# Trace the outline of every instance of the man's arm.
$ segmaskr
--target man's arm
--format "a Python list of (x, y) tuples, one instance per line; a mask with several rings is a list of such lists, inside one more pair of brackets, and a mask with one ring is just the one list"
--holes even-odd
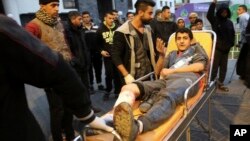
[(178, 73), (192, 72), (197, 73), (203, 71), (205, 68), (204, 64), (202, 63), (197, 62), (197, 63), (192, 64), (178, 68), (175, 68), (171, 69), (173, 68), (166, 69), (168, 68), (163, 68), (161, 72), (161, 76), (164, 77), (168, 76), (169, 74)]
[[(111, 47), (111, 54), (113, 63), (115, 64), (120, 72), (124, 77), (129, 74), (128, 70), (126, 69), (129, 69), (125, 67), (124, 64), (122, 57), (123, 56), (125, 56), (125, 47), (127, 44), (125, 40), (124, 34), (118, 31), (115, 31), (114, 36), (113, 45)], [(130, 59), (129, 57), (128, 59)]]
[(35, 36), (40, 39), (41, 37), (41, 32), (40, 27), (36, 24), (32, 22), (29, 22), (25, 27), (26, 30), (31, 33)]
[(207, 13), (207, 18), (211, 25), (214, 24), (215, 20), (215, 9), (217, 1), (218, 0), (214, 0), (210, 5)]
[(155, 76), (159, 76), (160, 73), (164, 65), (164, 61), (166, 56), (167, 56), (169, 55), (165, 53), (167, 53), (166, 50), (165, 43), (159, 38), (157, 38), (156, 41), (156, 49), (158, 52), (159, 53), (159, 57), (156, 64), (154, 69), (155, 73)]
[(208, 57), (205, 51), (200, 45), (200, 44), (196, 43), (198, 44), (195, 44), (195, 49), (196, 57), (195, 55), (191, 62), (194, 62), (190, 64), (189, 65), (178, 68), (174, 68), (168, 69), (166, 68), (162, 69), (161, 74), (161, 76), (165, 77), (170, 74), (175, 73), (179, 73), (192, 72), (196, 73), (203, 72), (206, 68), (208, 61)]

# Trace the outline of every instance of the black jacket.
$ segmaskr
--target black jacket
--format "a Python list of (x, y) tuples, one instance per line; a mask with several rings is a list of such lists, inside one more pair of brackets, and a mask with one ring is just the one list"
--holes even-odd
[(177, 28), (177, 26), (175, 22), (170, 21), (166, 21), (159, 19), (155, 19), (151, 21), (150, 25), (152, 29), (152, 33), (153, 33), (155, 38), (161, 38), (167, 45), (170, 35), (175, 32), (176, 32)]
[[(216, 5), (215, 3), (211, 3), (207, 14), (207, 18), (209, 21), (211, 25), (213, 30), (217, 35), (217, 44), (216, 49), (221, 51), (227, 53), (229, 52), (231, 47), (234, 45), (235, 33), (234, 27), (232, 21), (230, 20), (231, 14), (231, 13), (227, 5), (221, 4), (218, 8), (218, 9), (215, 16), (215, 11)], [(222, 17), (221, 14), (224, 11), (222, 10), (226, 10), (228, 13), (227, 17)]]
[(87, 46), (91, 53), (95, 53), (98, 52), (99, 54), (99, 50), (97, 40), (97, 32), (98, 26), (96, 25), (92, 25), (90, 29), (88, 29), (85, 27), (83, 27), (83, 28), (85, 35), (85, 39)]
[(250, 45), (250, 18), (248, 21), (248, 25), (247, 23), (245, 34), (246, 34), (245, 37), (246, 35), (246, 39), (247, 41), (249, 47)]
[[(45, 139), (38, 124), (28, 108), (24, 86), (25, 83), (41, 88), (53, 88), (62, 98), (67, 107), (69, 107), (76, 116), (81, 118), (85, 117), (91, 113), (90, 102), (87, 97), (86, 90), (75, 72), (63, 59), (61, 55), (53, 51), (39, 40), (19, 26), (18, 24), (11, 19), (4, 16), (0, 15), (0, 45), (1, 43), (0, 52), (0, 141), (12, 141), (16, 140), (25, 141), (44, 141)], [(85, 121), (88, 123), (93, 121), (95, 117), (93, 115)]]
[(83, 69), (88, 70), (88, 69), (90, 65), (90, 52), (85, 41), (85, 34), (83, 29), (81, 28), (83, 27), (76, 27), (72, 24), (70, 20), (69, 19), (68, 23), (64, 23), (65, 31), (65, 35), (66, 39), (68, 42), (70, 48), (73, 55), (73, 57), (71, 61), (71, 65), (74, 67), (77, 67)]
[(114, 24), (112, 28), (110, 30), (103, 22), (102, 25), (98, 28), (97, 33), (97, 41), (100, 53), (103, 50), (108, 51), (111, 55), (111, 47), (113, 43), (113, 38), (115, 30), (119, 27), (118, 26)]

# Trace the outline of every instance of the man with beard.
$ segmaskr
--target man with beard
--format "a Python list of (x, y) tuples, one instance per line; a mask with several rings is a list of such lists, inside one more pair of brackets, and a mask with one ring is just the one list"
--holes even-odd
[(113, 62), (117, 67), (123, 77), (126, 84), (132, 83), (136, 79), (141, 77), (151, 72), (155, 65), (155, 55), (154, 48), (151, 31), (149, 26), (145, 26), (153, 19), (153, 7), (155, 6), (155, 2), (150, 0), (138, 0), (135, 4), (136, 11), (134, 19), (126, 22), (121, 26), (117, 29), (114, 35), (114, 43), (111, 49), (112, 58)]
[[(82, 28), (82, 17), (80, 13), (76, 11), (70, 11), (68, 14), (68, 21), (66, 25), (65, 23), (65, 36), (67, 40), (71, 50), (73, 57), (72, 62), (71, 60), (71, 65), (76, 71), (80, 78), (82, 82), (86, 87), (88, 91), (88, 99), (90, 99), (89, 83), (88, 70), (89, 72), (90, 62), (90, 52), (88, 48), (87, 47), (85, 40), (85, 34), (83, 29)], [(62, 122), (62, 127), (64, 130), (66, 137), (66, 141), (70, 141), (74, 139), (74, 131), (72, 126), (73, 116), (71, 112), (69, 111), (67, 107), (65, 107)], [(97, 108), (92, 106), (92, 109), (96, 112), (100, 112), (100, 109)]]
[[(59, 14), (58, 16), (59, 8), (59, 0), (39, 0), (40, 8), (36, 13), (36, 17), (31, 21), (27, 24), (25, 28), (35, 36), (37, 37), (48, 46), (52, 50), (61, 54), (66, 62), (71, 64), (73, 61), (74, 56), (73, 56), (65, 38), (63, 25), (59, 19)], [(51, 113), (50, 119), (52, 136), (54, 141), (61, 141), (62, 139), (62, 133), (61, 131), (62, 127), (61, 127), (64, 109), (63, 106), (63, 102), (60, 96), (56, 93), (54, 89), (47, 87), (49, 88), (45, 88), (45, 90), (50, 108), (50, 115)]]

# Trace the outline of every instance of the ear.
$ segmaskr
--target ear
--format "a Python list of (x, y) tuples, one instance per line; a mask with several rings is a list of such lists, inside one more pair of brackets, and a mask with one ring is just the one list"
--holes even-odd
[(140, 10), (138, 12), (139, 17), (140, 15), (141, 17), (144, 13), (144, 11)]
[(44, 10), (45, 6), (46, 5), (40, 4), (40, 9)]

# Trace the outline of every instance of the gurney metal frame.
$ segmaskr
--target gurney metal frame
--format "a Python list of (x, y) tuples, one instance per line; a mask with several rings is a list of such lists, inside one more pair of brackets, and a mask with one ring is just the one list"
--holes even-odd
[[(184, 96), (184, 106), (185, 106), (183, 115), (174, 126), (168, 133), (168, 134), (164, 136), (163, 140), (166, 141), (174, 141), (178, 140), (182, 136), (185, 131), (186, 135), (186, 141), (190, 141), (190, 125), (193, 120), (204, 105), (207, 101), (208, 103), (208, 130), (209, 138), (211, 138), (212, 129), (211, 102), (211, 96), (214, 92), (216, 88), (215, 83), (214, 81), (211, 81), (211, 75), (213, 64), (215, 48), (215, 46), (217, 38), (216, 33), (210, 30), (204, 30), (202, 31), (192, 31), (193, 33), (197, 33), (202, 32), (209, 33), (211, 34), (212, 46), (212, 51), (210, 48), (210, 54), (208, 54), (210, 60), (209, 65), (208, 74), (207, 72), (201, 75), (198, 80), (197, 80), (186, 89)], [(188, 106), (188, 95), (189, 91), (193, 86), (201, 81), (201, 80), (205, 80), (205, 87), (204, 85), (203, 91), (197, 102), (196, 102), (190, 106)], [(145, 78), (149, 77), (155, 73), (152, 72), (137, 80), (136, 81), (142, 80)], [(170, 39), (174, 37), (175, 33), (170, 36)], [(170, 45), (170, 40), (169, 43)]]

